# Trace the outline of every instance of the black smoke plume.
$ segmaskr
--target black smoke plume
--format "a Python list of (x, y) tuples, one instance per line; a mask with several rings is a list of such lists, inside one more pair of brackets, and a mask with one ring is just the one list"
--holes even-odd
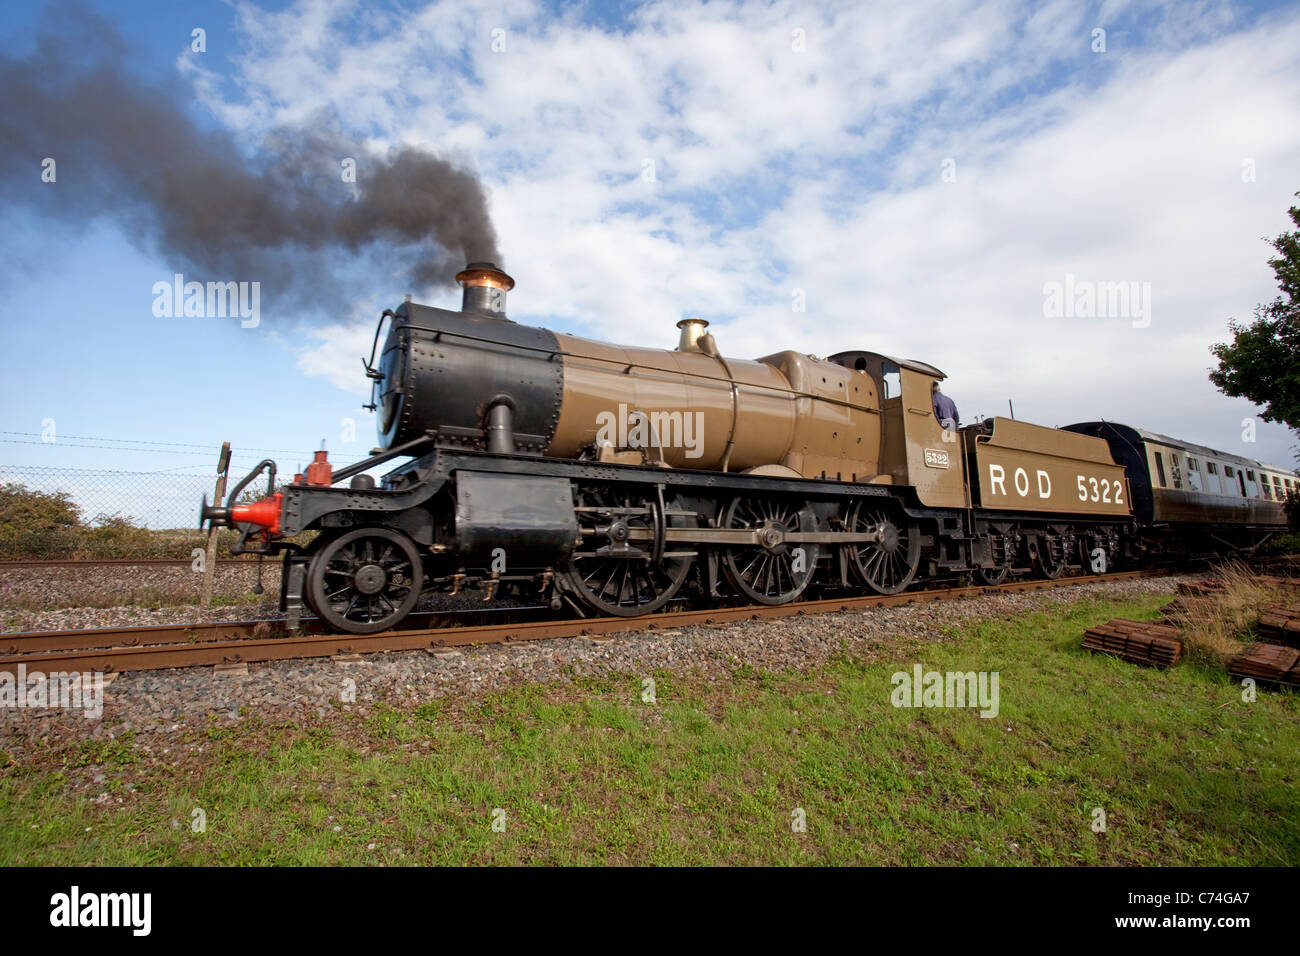
[[(297, 128), (279, 128), (255, 143), (242, 142), (206, 117), (179, 79), (163, 82), (142, 80), (126, 69), (132, 55), (112, 26), (80, 5), (62, 4), (50, 10), (30, 56), (0, 56), (0, 182), (7, 202), (30, 207), (65, 224), (111, 215), (138, 244), (155, 249), (167, 264), (188, 265), (200, 280), (262, 280), (266, 295), (301, 293), (322, 302), (339, 293), (339, 277), (367, 261), (420, 285), (448, 283), (468, 260), (501, 261), (482, 185), (473, 174), (423, 149), (403, 146), (382, 155), (370, 155), (329, 115)], [(56, 183), (41, 182), (42, 161), (47, 157), (56, 160)], [(355, 159), (355, 184), (344, 182), (341, 163)]]

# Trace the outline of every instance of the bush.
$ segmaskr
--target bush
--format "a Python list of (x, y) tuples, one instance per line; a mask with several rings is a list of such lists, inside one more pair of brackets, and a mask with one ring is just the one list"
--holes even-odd
[[(167, 559), (191, 559), (193, 549), (206, 547), (207, 532), (194, 529), (149, 529), (136, 524), (129, 515), (100, 513), (90, 522), (84, 521), (79, 509), (67, 492), (43, 493), (18, 483), (0, 485), (0, 561), (40, 560)], [(221, 529), (218, 534), (218, 554), (224, 560), (239, 534), (233, 529)], [(304, 546), (317, 536), (313, 530), (289, 540)], [(248, 491), (239, 500), (258, 500), (262, 494)]]
[(82, 524), (80, 511), (66, 492), (48, 493), (29, 489), (19, 483), (8, 483), (0, 487), (0, 559), (13, 559), (65, 553), (74, 547)]
[(1300, 531), (1300, 490), (1293, 489), (1289, 491), (1285, 500), (1284, 505), (1290, 529), (1294, 531)]
[[(155, 531), (139, 526), (129, 517), (118, 514), (99, 514), (89, 523), (85, 522), (79, 509), (67, 492), (42, 492), (17, 483), (0, 485), (0, 560), (87, 560), (121, 558), (189, 558), (193, 547), (202, 546), (207, 535), (193, 530)], [(233, 534), (223, 534), (222, 545), (233, 539)]]
[(83, 528), (79, 537), (79, 549), (93, 556), (134, 557), (164, 557), (167, 550), (161, 537), (156, 533), (133, 524), (130, 519), (119, 514), (107, 515), (102, 513), (96, 516), (93, 525)]

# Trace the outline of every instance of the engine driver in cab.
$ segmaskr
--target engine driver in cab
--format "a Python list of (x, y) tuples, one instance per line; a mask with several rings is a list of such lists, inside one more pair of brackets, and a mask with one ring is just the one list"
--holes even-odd
[(932, 403), (935, 417), (945, 428), (955, 430), (959, 424), (959, 416), (954, 402), (941, 391), (940, 382), (936, 380), (932, 384)]

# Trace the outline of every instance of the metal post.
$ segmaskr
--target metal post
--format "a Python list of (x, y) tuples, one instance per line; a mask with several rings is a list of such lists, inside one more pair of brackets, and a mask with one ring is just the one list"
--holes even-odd
[[(205, 608), (211, 605), (214, 583), (217, 543), (219, 528), (210, 525), (207, 540), (200, 604)], [(230, 457), (230, 442), (223, 443), (219, 458), (217, 476), (214, 491), (214, 506), (221, 506), (225, 495)]]

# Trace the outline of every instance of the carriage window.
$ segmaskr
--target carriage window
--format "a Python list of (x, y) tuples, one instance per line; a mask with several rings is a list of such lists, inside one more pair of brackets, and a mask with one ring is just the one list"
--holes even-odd
[(1216, 462), (1207, 462), (1207, 470), (1209, 474), (1214, 475), (1218, 475), (1218, 470)]
[(1158, 481), (1161, 486), (1165, 486), (1167, 484), (1164, 465), (1163, 458), (1160, 452), (1155, 452), (1154, 455), (1158, 476)]
[(1195, 472), (1199, 472), (1200, 470), (1198, 460), (1194, 458), (1188, 457), (1188, 467), (1190, 471)]
[(1263, 497), (1270, 499), (1272, 498), (1271, 486), (1266, 476), (1262, 476), (1263, 479), (1260, 484), (1261, 486)]

